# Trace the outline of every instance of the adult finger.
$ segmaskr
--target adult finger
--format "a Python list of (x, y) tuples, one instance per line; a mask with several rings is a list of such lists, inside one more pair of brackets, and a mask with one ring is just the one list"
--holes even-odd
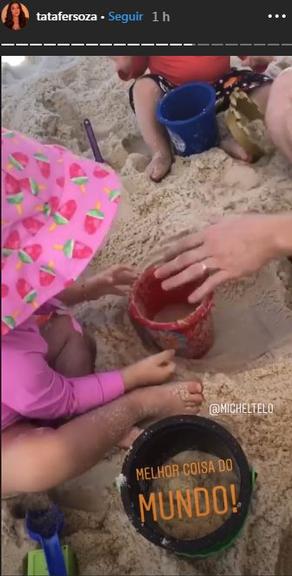
[(168, 291), (180, 286), (193, 282), (203, 277), (207, 273), (201, 262), (192, 265), (182, 271), (174, 276), (163, 281), (161, 286), (163, 290)]
[(159, 246), (157, 247), (147, 255), (146, 266), (148, 262), (152, 265), (159, 265), (164, 262), (165, 252), (170, 249), (170, 247), (174, 246), (177, 241), (193, 233), (194, 232), (193, 228), (186, 228), (182, 231), (173, 235), (164, 237), (159, 243)]
[(195, 249), (187, 251), (181, 254), (172, 260), (164, 264), (157, 269), (155, 273), (156, 278), (160, 279), (164, 279), (169, 277), (182, 270), (204, 259), (210, 255), (206, 252), (206, 248), (204, 245)]
[(202, 231), (192, 234), (186, 236), (174, 243), (167, 249), (165, 251), (162, 257), (163, 261), (167, 261), (186, 251), (190, 250), (199, 246), (203, 243), (204, 239), (204, 235), (203, 231)]
[(220, 285), (230, 279), (229, 274), (225, 271), (220, 270), (220, 271), (207, 277), (204, 282), (189, 296), (188, 301), (191, 303), (196, 303), (201, 301), (205, 297), (211, 293)]

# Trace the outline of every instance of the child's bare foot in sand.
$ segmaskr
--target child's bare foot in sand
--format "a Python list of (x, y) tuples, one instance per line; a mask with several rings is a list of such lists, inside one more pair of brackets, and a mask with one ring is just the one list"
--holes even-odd
[(230, 135), (223, 139), (220, 143), (220, 147), (229, 155), (234, 158), (241, 160), (245, 162), (251, 162), (252, 160), (252, 156), (240, 146), (240, 144)]
[(125, 391), (127, 392), (136, 388), (155, 384), (159, 384), (168, 380), (172, 376), (175, 371), (176, 366), (173, 360), (175, 354), (174, 350), (168, 350), (163, 352), (150, 356), (122, 370), (123, 380), (124, 378)]
[[(198, 413), (203, 402), (202, 385), (200, 382), (190, 381), (192, 382), (178, 382), (166, 384), (159, 386), (152, 386), (146, 389), (140, 390), (136, 390), (130, 394), (131, 399), (136, 403), (136, 410), (139, 415), (139, 421), (147, 420), (156, 421), (171, 416), (181, 414), (186, 414), (193, 415)], [(119, 448), (129, 448), (140, 434), (144, 431), (141, 427), (133, 426), (127, 433), (118, 443)]]
[(172, 157), (171, 147), (168, 135), (165, 129), (156, 119), (156, 111), (158, 103), (163, 94), (161, 89), (151, 78), (145, 77), (137, 80), (133, 89), (133, 94), (136, 117), (142, 135), (145, 142), (149, 148), (152, 156), (152, 160), (147, 168), (147, 172), (152, 180), (156, 182), (161, 181), (167, 175), (171, 168), (173, 158)]
[(180, 382), (170, 383), (159, 386), (153, 386), (146, 389), (135, 390), (131, 393), (133, 402), (136, 402), (136, 412), (140, 422), (146, 419), (157, 420), (170, 416), (180, 414), (197, 414), (203, 401), (202, 388), (202, 383), (195, 381), (188, 381), (186, 382)]
[(160, 182), (170, 171), (172, 163), (172, 155), (170, 150), (163, 152), (156, 152), (153, 156), (151, 161), (147, 167), (146, 171), (150, 178), (155, 182)]

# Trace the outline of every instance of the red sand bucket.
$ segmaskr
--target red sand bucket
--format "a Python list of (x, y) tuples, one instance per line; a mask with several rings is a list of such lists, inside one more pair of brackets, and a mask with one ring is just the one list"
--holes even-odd
[(180, 304), (186, 304), (189, 295), (202, 281), (186, 285), (168, 292), (162, 290), (161, 281), (154, 277), (155, 268), (151, 267), (144, 271), (133, 286), (129, 304), (129, 315), (142, 338), (152, 341), (161, 349), (175, 349), (177, 355), (189, 358), (199, 358), (206, 354), (213, 344), (214, 336), (213, 321), (211, 311), (213, 303), (212, 295), (207, 296), (187, 317), (171, 322), (162, 322), (155, 320), (156, 315), (165, 307)]

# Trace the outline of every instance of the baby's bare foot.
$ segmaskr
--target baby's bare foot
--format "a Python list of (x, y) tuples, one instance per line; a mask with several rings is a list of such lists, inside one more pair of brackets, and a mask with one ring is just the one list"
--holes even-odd
[(169, 151), (155, 153), (151, 161), (146, 170), (152, 180), (157, 183), (161, 181), (169, 172), (171, 168), (172, 162), (172, 157), (170, 149)]
[[(181, 414), (197, 414), (200, 410), (203, 399), (202, 390), (202, 384), (199, 382), (176, 382), (178, 383), (166, 384), (159, 386), (155, 386), (142, 390), (136, 390), (129, 395), (133, 400), (139, 415), (137, 419), (137, 423), (147, 421), (147, 426), (163, 418), (174, 415)], [(118, 442), (118, 447), (128, 449), (133, 443), (143, 431), (143, 427), (135, 426)]]
[(137, 423), (149, 418), (158, 420), (169, 416), (181, 414), (197, 414), (203, 401), (202, 386), (201, 382), (192, 381), (187, 382), (179, 382), (150, 387), (146, 389), (137, 390), (131, 393), (137, 404)]
[(252, 162), (252, 155), (245, 151), (243, 147), (230, 135), (225, 138), (221, 141), (220, 146), (224, 151), (232, 157), (246, 162)]
[(176, 366), (173, 360), (175, 354), (174, 350), (168, 350), (163, 352), (150, 356), (122, 370), (122, 374), (124, 382), (125, 390), (129, 391), (139, 387), (163, 383), (169, 379), (174, 374)]

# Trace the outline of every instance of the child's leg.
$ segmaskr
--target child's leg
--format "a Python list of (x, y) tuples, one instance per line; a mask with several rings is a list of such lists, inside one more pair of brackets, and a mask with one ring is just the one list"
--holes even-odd
[(66, 315), (55, 315), (41, 330), (42, 337), (46, 340), (48, 347), (47, 359), (49, 364), (58, 372), (68, 377), (73, 376), (81, 376), (89, 374), (93, 372), (96, 352), (94, 344), (89, 337), (75, 330), (70, 316)]
[(157, 105), (162, 96), (162, 92), (160, 88), (153, 79), (145, 77), (137, 80), (133, 88), (133, 96), (136, 116), (140, 130), (145, 142), (150, 149), (152, 156), (152, 160), (147, 169), (151, 179), (157, 182), (164, 178), (171, 168), (172, 160), (171, 148), (168, 136), (164, 128), (160, 125), (156, 119), (156, 113)]
[(93, 466), (137, 423), (147, 418), (159, 419), (172, 415), (185, 413), (196, 414), (202, 401), (201, 384), (194, 382), (180, 382), (135, 390), (108, 404), (76, 418), (55, 429), (45, 428), (35, 428), (29, 423), (19, 423), (12, 426), (2, 433), (2, 494), (6, 495), (15, 492), (36, 492), (50, 489), (71, 478), (78, 476)]
[(56, 359), (54, 368), (58, 372), (67, 377), (74, 376), (83, 376), (92, 373), (95, 367), (96, 351), (96, 347), (94, 341), (87, 336), (76, 332), (73, 332), (70, 336), (64, 347)]

